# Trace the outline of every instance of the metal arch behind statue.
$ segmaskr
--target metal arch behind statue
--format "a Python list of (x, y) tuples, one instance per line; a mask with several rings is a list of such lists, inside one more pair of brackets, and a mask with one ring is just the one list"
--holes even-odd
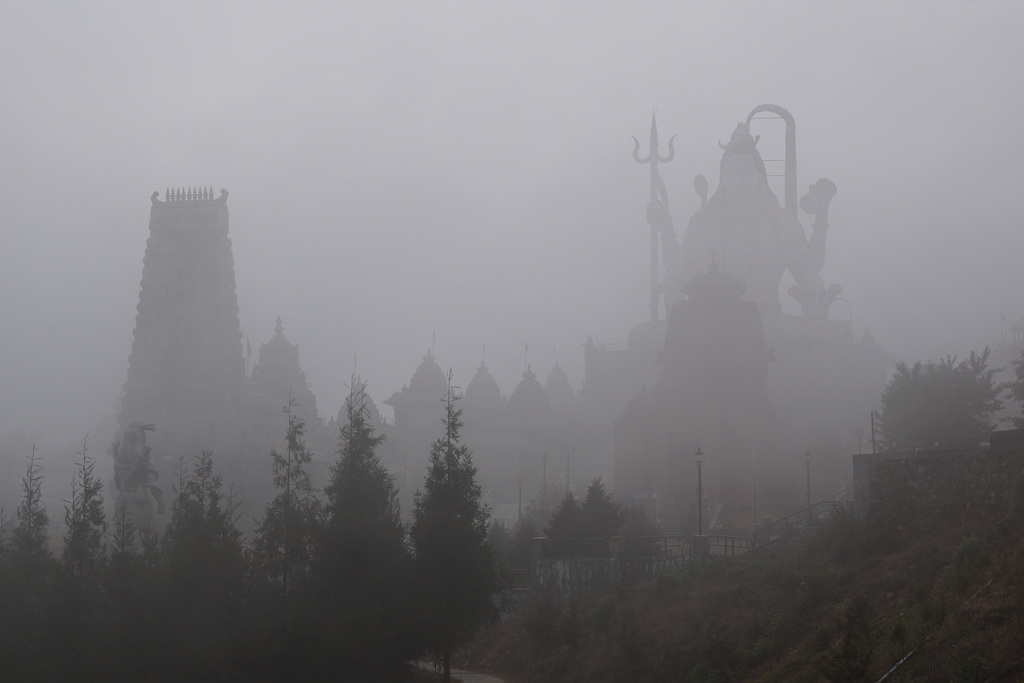
[[(634, 142), (633, 158), (637, 163), (650, 165), (650, 203), (656, 202), (660, 198), (667, 211), (669, 204), (666, 187), (657, 167), (658, 163), (668, 163), (675, 157), (674, 142), (675, 134), (671, 137), (668, 143), (668, 155), (662, 158), (658, 152), (659, 145), (656, 118), (656, 112), (652, 112), (649, 148), (649, 152), (646, 158), (641, 158), (639, 154), (640, 146), (639, 140), (635, 136), (630, 136)], [(660, 297), (660, 290), (658, 272), (658, 252), (657, 229), (652, 223), (650, 237), (651, 283), (650, 306), (651, 323), (656, 323), (658, 319), (658, 305)]]
[[(816, 268), (820, 273), (825, 257), (828, 223), (827, 219), (830, 202), (837, 192), (836, 184), (826, 178), (820, 178), (813, 184), (809, 186), (809, 191), (797, 203), (797, 165), (795, 120), (791, 113), (783, 107), (773, 104), (763, 104), (753, 108), (746, 119), (748, 127), (758, 113), (768, 112), (776, 115), (784, 121), (786, 126), (784, 162), (785, 166), (784, 209), (796, 219), (798, 206), (813, 217), (812, 232), (809, 244)], [(833, 293), (829, 298), (830, 303), (836, 297)]]
[(772, 104), (763, 104), (754, 108), (748, 116), (746, 121), (748, 126), (757, 114), (763, 112), (769, 112), (775, 114), (783, 120), (786, 124), (785, 151), (785, 181), (784, 208), (795, 218), (797, 214), (797, 202), (796, 197), (797, 189), (796, 142), (795, 119), (789, 111), (780, 106)]

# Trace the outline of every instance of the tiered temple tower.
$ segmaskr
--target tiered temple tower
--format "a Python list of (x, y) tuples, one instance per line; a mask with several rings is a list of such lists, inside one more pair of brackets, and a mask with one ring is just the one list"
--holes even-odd
[[(150, 439), (157, 462), (175, 462), (181, 454), (189, 460), (203, 449), (218, 451), (222, 465), (234, 455), (241, 431), (246, 369), (242, 346), (231, 242), (228, 233), (227, 191), (215, 197), (211, 188), (168, 190), (163, 201), (153, 192), (149, 236), (146, 247), (132, 351), (118, 419), (121, 430), (134, 421), (157, 426)], [(160, 467), (168, 477), (169, 469)]]

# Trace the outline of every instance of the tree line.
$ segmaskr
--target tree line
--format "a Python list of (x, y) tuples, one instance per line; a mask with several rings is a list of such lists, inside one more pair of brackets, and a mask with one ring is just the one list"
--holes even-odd
[(94, 474), (86, 436), (79, 452), (70, 500), (65, 501), (66, 535), (57, 555), (48, 548), (48, 515), (41, 498), (42, 464), (33, 448), (22, 483), (22, 498), (12, 520), (0, 512), (0, 655), (6, 680), (174, 680), (265, 681), (288, 680), (380, 681), (408, 679), (410, 662), (429, 652), (443, 661), (447, 680), (452, 650), (498, 613), (502, 584), (498, 556), (488, 534), (488, 508), (483, 504), (471, 451), (461, 443), (462, 413), (449, 375), (443, 436), (432, 444), (428, 472), (408, 527), (401, 520), (395, 483), (378, 458), (377, 448), (383, 440), (370, 423), (364, 384), (353, 380), (329, 481), (322, 495), (312, 487), (308, 469), (312, 455), (304, 440), (305, 424), (289, 408), (285, 451), (269, 454), (276, 493), (249, 539), (239, 530), (239, 506), (214, 469), (214, 454), (205, 451), (189, 462), (181, 460), (172, 498), (170, 521), (162, 534), (137, 530), (123, 507), (107, 520), (101, 482)]
[[(239, 506), (214, 469), (214, 455), (207, 451), (179, 464), (169, 523), (163, 533), (137, 531), (123, 507), (107, 520), (101, 481), (95, 476), (87, 438), (83, 440), (64, 517), (66, 535), (56, 557), (48, 547), (49, 518), (41, 496), (43, 466), (34, 447), (29, 455), (15, 516), (0, 508), (0, 661), (9, 680), (178, 680), (271, 681), (284, 679), (362, 681), (400, 680), (408, 675), (408, 662), (430, 652), (442, 662), (447, 676), (453, 649), (500, 610), (507, 569), (529, 569), (533, 538), (576, 539), (653, 535), (656, 531), (639, 508), (622, 509), (596, 478), (580, 499), (569, 492), (556, 506), (544, 496), (518, 517), (514, 530), (490, 527), (470, 450), (461, 441), (462, 418), (449, 375), (443, 435), (431, 445), (428, 471), (408, 528), (401, 520), (395, 483), (376, 455), (383, 439), (370, 424), (364, 385), (354, 381), (327, 486), (321, 493), (311, 485), (304, 424), (289, 407), (285, 451), (270, 453), (270, 469), (277, 492), (249, 539), (238, 529)], [(997, 383), (987, 349), (958, 362), (956, 358), (899, 366), (881, 396), (881, 444), (883, 448), (973, 448), (989, 437), (1005, 394), (1024, 402), (1024, 353), (1013, 362), (1014, 380)]]
[[(990, 349), (986, 347), (981, 353), (972, 351), (967, 358), (958, 360), (956, 356), (948, 356), (937, 361), (898, 364), (881, 397), (877, 426), (879, 430), (878, 446), (881, 451), (904, 449), (946, 449), (975, 448), (987, 441), (1000, 422), (995, 417), (1004, 407), (1004, 397), (1024, 404), (1024, 351), (1011, 362), (1012, 378), (1004, 382), (996, 381), (995, 377), (999, 370), (989, 367)], [(1024, 428), (1024, 417), (1019, 415), (1008, 420), (1017, 428)]]

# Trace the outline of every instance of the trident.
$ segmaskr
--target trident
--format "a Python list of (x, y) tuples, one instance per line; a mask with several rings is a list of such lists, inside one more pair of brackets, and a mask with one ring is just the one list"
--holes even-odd
[[(630, 136), (634, 142), (633, 158), (637, 163), (650, 165), (650, 203), (656, 202), (660, 198), (667, 212), (669, 203), (664, 182), (658, 171), (658, 163), (669, 163), (674, 157), (675, 153), (673, 144), (675, 135), (670, 138), (668, 145), (669, 154), (665, 157), (660, 157), (658, 153), (659, 142), (656, 121), (656, 112), (653, 112), (651, 123), (649, 153), (647, 157), (642, 159), (639, 154), (640, 144), (636, 137)], [(651, 323), (658, 323), (658, 309), (659, 295), (657, 227), (652, 224), (650, 238), (651, 284), (650, 307)]]

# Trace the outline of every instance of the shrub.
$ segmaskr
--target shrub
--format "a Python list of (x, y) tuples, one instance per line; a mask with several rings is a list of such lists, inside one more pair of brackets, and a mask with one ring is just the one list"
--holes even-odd
[(526, 631), (535, 644), (550, 644), (557, 629), (559, 616), (559, 608), (549, 590), (547, 588), (540, 596), (526, 617), (524, 625)]
[(989, 679), (990, 668), (988, 662), (983, 658), (973, 654), (959, 660), (956, 665), (953, 672), (952, 680), (958, 683), (972, 683), (984, 681)]

